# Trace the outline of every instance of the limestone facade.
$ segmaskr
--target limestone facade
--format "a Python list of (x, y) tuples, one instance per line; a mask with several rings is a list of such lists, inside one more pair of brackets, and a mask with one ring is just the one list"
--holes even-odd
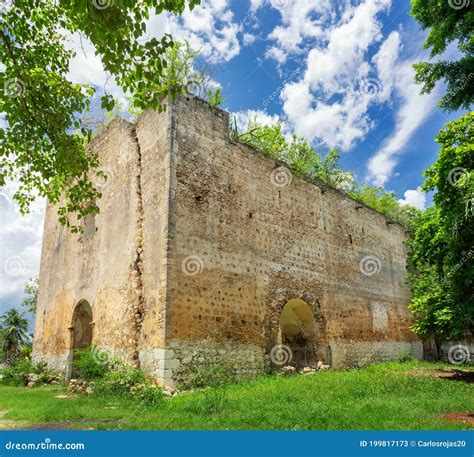
[[(195, 98), (181, 97), (167, 103), (166, 112), (145, 112), (135, 125), (116, 119), (91, 145), (99, 154), (108, 181), (100, 183), (103, 196), (98, 203), (100, 213), (86, 219), (82, 236), (72, 234), (58, 222), (55, 208), (48, 207), (45, 224), (33, 358), (47, 360), (52, 367), (69, 372), (73, 347), (86, 343), (91, 333), (91, 343), (141, 367), (162, 384), (172, 385), (181, 382), (200, 365), (224, 362), (233, 366), (237, 375), (252, 376), (282, 362), (313, 364), (320, 360), (336, 368), (356, 366), (409, 354), (422, 358), (422, 345), (409, 329), (411, 320), (407, 305), (411, 296), (406, 281), (406, 229), (323, 183), (312, 183), (293, 176), (288, 168), (229, 137), (229, 115)], [(78, 312), (89, 313), (92, 332), (86, 332), (77, 318)]]

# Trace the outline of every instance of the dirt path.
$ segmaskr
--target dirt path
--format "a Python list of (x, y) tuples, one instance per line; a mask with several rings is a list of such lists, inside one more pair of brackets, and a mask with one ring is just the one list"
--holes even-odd
[(421, 376), (432, 377), (454, 381), (459, 381), (469, 383), (474, 383), (474, 370), (466, 370), (454, 368), (442, 369), (434, 369), (418, 368), (408, 371), (400, 372), (397, 374), (406, 375)]
[(442, 415), (443, 419), (444, 419), (450, 422), (460, 422), (464, 424), (466, 424), (474, 428), (474, 414), (472, 413), (460, 412), (458, 413), (455, 412), (451, 413), (447, 413)]

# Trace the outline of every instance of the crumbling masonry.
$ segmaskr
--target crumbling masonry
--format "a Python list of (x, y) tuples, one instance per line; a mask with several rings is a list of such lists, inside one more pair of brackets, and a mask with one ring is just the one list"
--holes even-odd
[(292, 175), (285, 166), (230, 138), (228, 114), (194, 98), (182, 97), (168, 103), (166, 112), (145, 112), (135, 125), (116, 119), (91, 145), (99, 154), (102, 167), (109, 179), (101, 184), (100, 213), (85, 219), (83, 235), (74, 235), (59, 224), (55, 208), (48, 207), (45, 223), (34, 350), (34, 360), (42, 359), (71, 376), (72, 349), (92, 344), (143, 368), (161, 384), (172, 385), (184, 381), (197, 366), (221, 362), (231, 364), (239, 377), (252, 376), (280, 364), (310, 365), (322, 361), (337, 368), (396, 358), (405, 353), (422, 358), (422, 345), (410, 331), (409, 290), (405, 280), (406, 266), (405, 229), (327, 185), (307, 182)]

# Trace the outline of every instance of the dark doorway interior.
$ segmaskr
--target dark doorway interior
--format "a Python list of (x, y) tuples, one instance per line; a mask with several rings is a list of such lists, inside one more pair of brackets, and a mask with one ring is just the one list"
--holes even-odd
[[(92, 344), (92, 331), (93, 327), (92, 324), (93, 320), (91, 307), (87, 301), (80, 301), (76, 307), (73, 314), (72, 327), (72, 347), (73, 355), (72, 353), (71, 364), (74, 357), (74, 351), (77, 349), (84, 349), (88, 347)], [(70, 369), (72, 377), (75, 377), (73, 366)]]
[(288, 346), (291, 350), (292, 354), (292, 359), (289, 364), (294, 366), (298, 369), (307, 366), (313, 366), (317, 363), (316, 354), (316, 325), (313, 313), (309, 305), (302, 300), (290, 300), (283, 309), (280, 318), (281, 344)]

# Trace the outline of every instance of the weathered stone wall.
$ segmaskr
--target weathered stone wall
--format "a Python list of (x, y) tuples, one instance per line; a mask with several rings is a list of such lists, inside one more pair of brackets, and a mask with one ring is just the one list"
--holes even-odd
[(309, 183), (291, 175), (286, 167), (229, 138), (227, 114), (197, 99), (178, 98), (163, 113), (145, 112), (134, 127), (125, 121), (116, 121), (93, 142), (109, 179), (103, 187), (103, 198), (99, 201), (100, 213), (87, 223), (84, 235), (80, 237), (59, 226), (54, 208), (48, 208), (46, 216), (34, 350), (35, 359), (46, 359), (57, 368), (64, 369), (71, 354), (71, 322), (75, 306), (83, 299), (91, 305), (94, 320), (93, 343), (141, 366), (162, 384), (180, 383), (198, 364), (231, 363), (242, 378), (269, 368), (271, 348), (283, 341), (279, 315), (290, 300), (307, 304), (312, 321), (315, 357), (337, 368), (396, 358), (409, 353), (422, 357), (421, 345), (409, 330), (409, 290), (405, 281), (405, 229), (322, 183)]
[(173, 110), (172, 104), (165, 112), (147, 112), (142, 115), (137, 124), (137, 137), (139, 142), (142, 168), (141, 179), (143, 207), (143, 267), (142, 272), (144, 304), (144, 318), (141, 331), (140, 352), (140, 363), (143, 369), (160, 381), (165, 378), (165, 360), (169, 358), (169, 352), (165, 347), (165, 336), (166, 306), (168, 298), (168, 281), (169, 259), (168, 252), (173, 230), (170, 214), (173, 202), (174, 193), (170, 179), (173, 173), (172, 134), (173, 125), (171, 121)]
[(101, 167), (108, 177), (106, 181), (100, 178), (96, 179), (104, 196), (97, 202), (101, 213), (87, 218), (84, 235), (74, 234), (58, 223), (56, 208), (48, 206), (46, 212), (35, 335), (33, 351), (35, 360), (47, 360), (55, 369), (66, 370), (71, 354), (71, 329), (74, 309), (81, 300), (86, 300), (92, 308), (93, 320), (93, 342), (132, 363), (136, 353), (136, 336), (134, 307), (138, 285), (136, 271), (137, 247), (137, 214), (140, 197), (137, 191), (137, 180), (139, 169), (135, 128), (124, 120), (116, 120), (90, 146), (99, 152)]
[[(169, 318), (166, 323), (167, 347), (189, 347), (192, 341), (230, 348), (227, 359), (237, 365), (234, 353), (252, 348), (256, 357), (267, 354), (278, 341), (279, 319), (282, 308), (291, 299), (302, 299), (312, 307), (317, 323), (318, 358), (339, 367), (395, 358), (406, 353), (422, 356), (421, 345), (409, 330), (410, 316), (407, 309), (409, 290), (405, 282), (405, 229), (397, 224), (389, 224), (384, 216), (357, 203), (337, 190), (299, 180), (277, 162), (229, 139), (227, 114), (211, 108), (200, 100), (180, 98), (176, 103), (175, 113), (177, 128), (176, 200), (173, 215), (175, 230), (170, 256), (173, 266), (170, 282)], [(189, 357), (181, 357), (175, 349), (168, 364), (181, 375)], [(210, 363), (213, 358), (203, 349), (202, 363)], [(167, 378), (173, 377), (171, 368)], [(223, 360), (223, 354), (214, 360)]]

